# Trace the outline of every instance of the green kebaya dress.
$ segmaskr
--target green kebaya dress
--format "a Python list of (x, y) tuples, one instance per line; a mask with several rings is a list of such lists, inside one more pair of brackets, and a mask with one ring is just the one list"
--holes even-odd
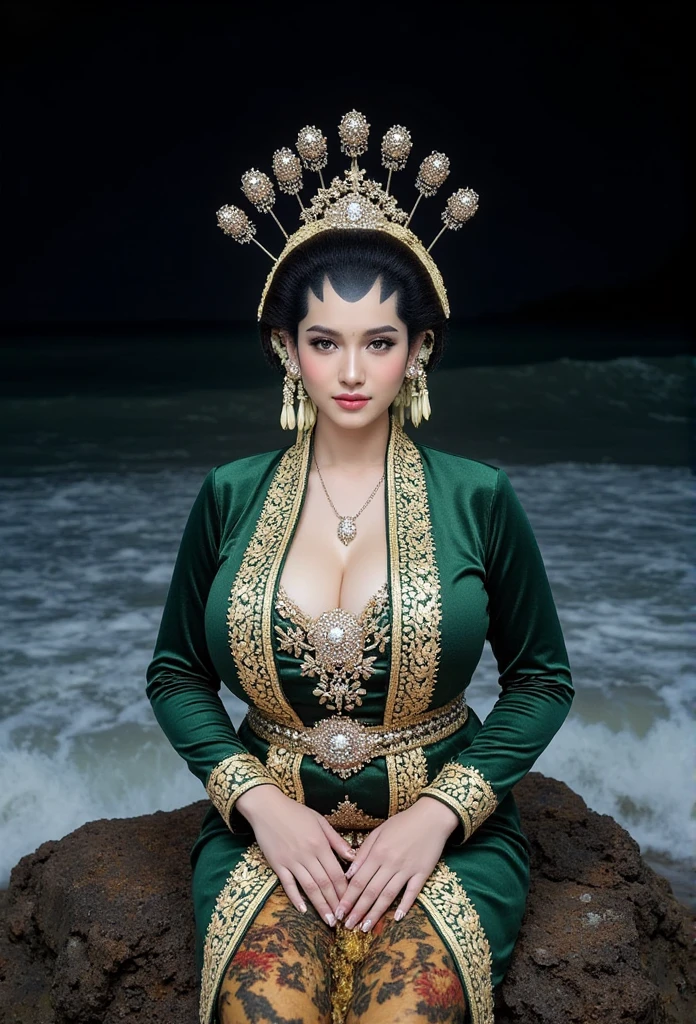
[[(546, 571), (529, 520), (504, 470), (418, 443), (392, 417), (385, 459), (385, 509), (388, 537), (388, 578), (357, 617), (336, 608), (313, 620), (278, 586), (304, 501), (314, 442), (313, 429), (287, 447), (215, 466), (205, 477), (186, 524), (147, 677), (147, 693), (162, 730), (212, 797), (192, 854), (198, 965), (201, 972), (200, 1024), (216, 1022), (216, 998), (226, 965), (278, 879), (265, 859), (245, 818), (235, 809), (236, 798), (252, 786), (271, 781), (291, 797), (323, 813), (337, 830), (353, 840), (425, 794), (443, 800), (461, 820), (418, 898), (450, 952), (461, 978), (473, 1024), (493, 1024), (493, 993), (504, 977), (520, 927), (529, 885), (529, 851), (511, 789), (531, 768), (566, 718), (574, 695), (569, 660)], [(298, 751), (297, 736), (311, 726), (330, 728), (331, 749), (362, 742), (366, 727), (387, 727), (386, 747), (352, 773), (326, 766), (326, 757)], [(488, 639), (498, 664), (501, 694), (483, 725), (464, 694)], [(219, 697), (220, 681), (250, 707), (237, 732)], [(427, 730), (449, 706), (449, 727), (432, 734)], [(331, 642), (351, 640), (341, 657), (327, 655)]]

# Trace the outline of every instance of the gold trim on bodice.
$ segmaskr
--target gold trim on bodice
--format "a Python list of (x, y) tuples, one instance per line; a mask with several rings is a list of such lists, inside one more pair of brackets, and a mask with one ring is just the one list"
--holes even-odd
[(273, 595), (282, 560), (300, 514), (306, 486), (310, 453), (310, 435), (305, 434), (283, 454), (272, 479), (256, 525), (231, 588), (227, 611), (228, 641), (240, 682), (252, 704), (287, 725), (302, 726), (301, 720), (285, 696), (277, 672), (272, 640)]
[(427, 490), (421, 456), (417, 446), (393, 419), (387, 455), (388, 539), (390, 554), (392, 605), (392, 655), (389, 687), (384, 719), (384, 725), (414, 724), (428, 711), (434, 690), (440, 654), (441, 589), (431, 525)]

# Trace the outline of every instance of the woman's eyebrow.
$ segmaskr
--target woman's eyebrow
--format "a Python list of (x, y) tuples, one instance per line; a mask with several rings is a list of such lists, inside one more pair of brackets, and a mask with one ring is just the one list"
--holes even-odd
[(306, 328), (307, 332), (316, 332), (326, 334), (335, 337), (339, 337), (341, 332), (319, 325), (313, 325), (313, 326)]
[[(342, 332), (320, 325), (314, 325), (305, 329), (308, 332), (315, 332), (325, 334), (334, 337), (340, 337)], [(398, 333), (398, 328), (392, 325), (383, 325), (381, 326), (368, 328), (364, 332), (365, 335), (369, 334), (384, 333)]]

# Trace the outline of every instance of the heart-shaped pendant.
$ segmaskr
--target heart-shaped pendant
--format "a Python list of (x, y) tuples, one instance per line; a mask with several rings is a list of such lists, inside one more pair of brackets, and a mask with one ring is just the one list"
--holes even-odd
[(337, 534), (340, 541), (347, 546), (355, 537), (357, 533), (357, 529), (354, 518), (349, 517), (344, 517), (340, 519), (337, 530)]

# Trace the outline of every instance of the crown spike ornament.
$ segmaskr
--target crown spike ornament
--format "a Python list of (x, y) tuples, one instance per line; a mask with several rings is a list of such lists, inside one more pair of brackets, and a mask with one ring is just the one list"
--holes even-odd
[[(286, 147), (276, 150), (272, 157), (272, 169), (280, 192), (296, 196), (300, 208), (300, 226), (289, 235), (274, 212), (276, 196), (273, 180), (261, 170), (252, 168), (242, 176), (242, 191), (251, 204), (261, 212), (271, 214), (284, 236), (285, 246), (277, 258), (255, 239), (256, 227), (239, 207), (223, 206), (217, 213), (218, 224), (225, 233), (241, 244), (253, 241), (274, 261), (263, 288), (258, 310), (258, 320), (262, 319), (266, 299), (277, 269), (298, 246), (326, 230), (361, 229), (383, 231), (407, 247), (428, 273), (440, 301), (444, 317), (451, 315), (447, 294), (439, 269), (431, 256), (431, 250), (446, 229), (459, 230), (478, 210), (478, 194), (471, 189), (460, 189), (450, 196), (442, 216), (444, 226), (427, 248), (410, 226), (421, 198), (435, 195), (450, 174), (450, 161), (444, 153), (434, 150), (421, 162), (415, 182), (418, 196), (409, 215), (403, 210), (391, 192), (392, 173), (404, 169), (413, 145), (409, 129), (397, 124), (388, 129), (381, 141), (382, 164), (388, 171), (386, 186), (366, 176), (366, 169), (359, 167), (359, 158), (367, 152), (371, 126), (363, 113), (353, 109), (343, 116), (338, 127), (341, 152), (350, 158), (350, 166), (326, 185), (322, 172), (328, 161), (326, 136), (315, 125), (307, 125), (298, 132), (294, 151)], [(409, 414), (414, 423), (428, 417), (430, 408), (424, 371), (408, 381), (408, 394), (400, 406), (401, 416)], [(300, 382), (293, 383), (292, 396), (288, 388), (288, 404), (292, 398), (293, 413), (285, 416), (288, 422), (294, 418), (294, 394), (297, 387), (301, 407), (296, 420), (299, 429), (308, 429), (315, 411)], [(303, 186), (303, 169), (319, 174), (321, 185), (307, 204), (299, 197)]]
[(412, 147), (411, 133), (401, 125), (394, 125), (385, 133), (381, 144), (382, 164), (389, 172), (385, 191), (389, 195), (393, 170), (403, 170)]
[(322, 170), (328, 162), (327, 145), (327, 139), (316, 126), (309, 125), (301, 129), (297, 136), (296, 147), (304, 167), (319, 174), (321, 187), (325, 188)]
[(261, 212), (270, 213), (286, 239), (289, 237), (272, 208), (275, 202), (275, 192), (272, 181), (265, 173), (253, 168), (243, 174), (241, 181), (241, 188), (247, 199)]
[(254, 236), (256, 232), (256, 227), (249, 219), (244, 211), (235, 206), (225, 205), (217, 212), (218, 225), (223, 232), (242, 244), (252, 241), (275, 262), (277, 258), (264, 247)]

